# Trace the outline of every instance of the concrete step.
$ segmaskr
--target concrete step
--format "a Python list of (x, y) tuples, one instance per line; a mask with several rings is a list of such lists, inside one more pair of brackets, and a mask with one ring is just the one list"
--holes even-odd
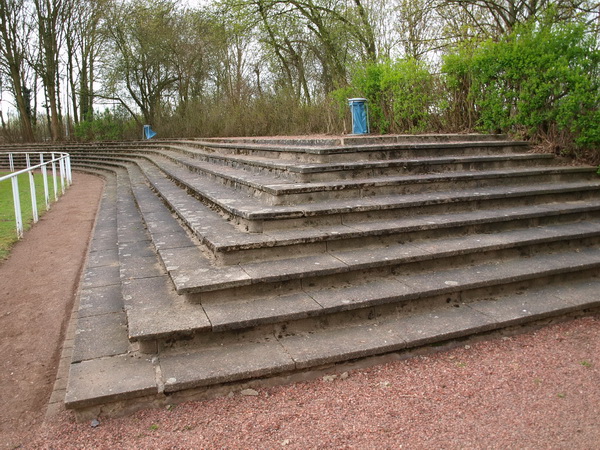
[[(130, 309), (130, 338), (144, 342), (144, 349), (154, 350), (160, 341), (170, 341), (183, 337), (187, 340), (202, 333), (251, 327), (285, 321), (296, 320), (321, 314), (370, 307), (391, 302), (406, 302), (421, 297), (452, 294), (458, 291), (478, 288), (482, 285), (494, 286), (526, 280), (554, 277), (564, 273), (572, 274), (578, 271), (596, 269), (600, 263), (600, 254), (592, 249), (584, 250), (583, 255), (576, 252), (545, 254), (530, 259), (505, 262), (507, 266), (499, 276), (498, 263), (481, 264), (476, 271), (472, 265), (461, 269), (441, 271), (437, 283), (434, 279), (429, 285), (429, 289), (423, 289), (423, 280), (429, 276), (418, 273), (412, 275), (412, 284), (407, 275), (399, 275), (394, 279), (381, 279), (376, 282), (355, 283), (351, 287), (346, 280), (339, 288), (305, 287), (303, 283), (296, 293), (289, 291), (295, 286), (287, 284), (288, 293), (283, 295), (268, 294), (263, 297), (245, 298), (238, 295), (224, 295), (198, 305), (196, 312), (201, 319), (194, 325), (193, 305), (186, 305), (168, 285), (166, 278), (153, 269), (156, 265), (155, 261), (138, 262), (135, 266), (145, 274), (140, 280), (131, 276), (124, 286), (125, 297), (133, 305), (140, 306)], [(166, 260), (167, 268), (176, 271), (180, 269), (168, 264), (183, 264), (182, 252), (198, 255), (198, 249), (191, 247), (158, 249), (159, 255), (174, 255), (173, 261)], [(230, 283), (219, 282), (219, 288), (238, 286), (247, 280), (237, 267), (223, 272)], [(199, 266), (193, 265), (202, 277), (219, 280)], [(163, 215), (150, 206), (138, 201), (139, 205), (151, 213)], [(182, 307), (186, 308), (181, 317), (171, 311), (179, 312)], [(233, 302), (227, 299), (241, 297), (241, 302)], [(244, 278), (230, 280), (236, 273)], [(413, 291), (407, 290), (406, 283), (413, 285)], [(282, 290), (281, 285), (275, 285), (275, 292)], [(452, 253), (446, 244), (438, 245)], [(474, 271), (479, 273), (477, 279), (471, 276)], [(324, 306), (324, 299), (329, 299), (330, 303)], [(148, 229), (157, 228), (157, 224), (152, 224)], [(549, 243), (540, 241), (545, 247)], [(198, 302), (198, 298), (187, 298)], [(312, 280), (306, 280), (308, 286)], [(170, 302), (175, 306), (171, 309)]]
[[(214, 264), (197, 249), (174, 219), (167, 214), (165, 209), (157, 225), (148, 228), (162, 228), (168, 231), (168, 235), (159, 233), (154, 238), (155, 244), (179, 292), (203, 292), (216, 291), (261, 283), (295, 279), (299, 277), (316, 276), (329, 276), (333, 274), (350, 273), (357, 271), (427, 260), (430, 254), (430, 249), (419, 249), (419, 244), (401, 245), (393, 245), (383, 250), (378, 248), (359, 249), (355, 251), (344, 250), (342, 245), (327, 250), (326, 246), (321, 249), (321, 255), (310, 254), (301, 258), (297, 257), (287, 260), (249, 262), (240, 266), (220, 267)], [(519, 246), (531, 245), (532, 241), (525, 233), (512, 233), (520, 238), (511, 242), (509, 233), (503, 235), (504, 243), (499, 246), (488, 236), (474, 246), (469, 244), (464, 238), (437, 241), (438, 248), (460, 248), (463, 255), (482, 250), (510, 249)], [(558, 242), (575, 236), (566, 231), (540, 241), (545, 244), (551, 241)], [(313, 268), (309, 274), (302, 271), (302, 262)], [(178, 248), (171, 249), (169, 243), (174, 243)], [(529, 231), (529, 235), (535, 235), (537, 230)], [(316, 247), (311, 245), (310, 252), (314, 252)], [(165, 228), (165, 222), (171, 221), (170, 225)], [(164, 207), (158, 203), (156, 208)]]
[[(528, 186), (501, 186), (490, 188), (458, 189), (448, 191), (398, 196), (390, 195), (356, 199), (328, 200), (323, 202), (288, 206), (266, 206), (256, 199), (233, 193), (227, 188), (203, 179), (190, 176), (185, 181), (179, 180), (179, 184), (184, 190), (174, 188), (159, 169), (141, 160), (128, 159), (141, 167), (150, 182), (172, 209), (177, 210), (176, 205), (187, 204), (189, 211), (202, 210), (216, 210), (222, 215), (226, 215), (232, 223), (244, 230), (254, 232), (266, 232), (310, 227), (339, 226), (347, 225), (354, 227), (356, 223), (385, 220), (394, 220), (400, 215), (407, 217), (418, 215), (466, 212), (476, 209), (503, 209), (555, 202), (585, 201), (597, 197), (600, 190), (600, 181), (563, 183), (552, 183)], [(120, 162), (90, 163), (74, 162), (75, 167), (99, 167), (103, 164), (120, 166)], [(205, 207), (188, 196), (186, 191), (210, 207)], [(186, 216), (181, 218), (188, 223)]]
[(472, 298), (475, 291), (478, 298), (485, 298), (495, 293), (527, 288), (532, 285), (548, 284), (559, 279), (573, 279), (582, 274), (598, 273), (600, 266), (600, 249), (582, 247), (579, 251), (545, 254), (519, 259), (513, 258), (437, 271), (434, 276), (429, 273), (392, 274), (385, 276), (357, 277), (333, 287), (302, 285), (298, 289), (276, 295), (255, 296), (251, 298), (222, 297), (202, 301), (202, 307), (210, 322), (212, 332), (222, 332), (247, 329), (273, 324), (290, 332), (296, 330), (315, 330), (323, 321), (340, 326), (362, 321), (365, 317), (384, 316), (390, 313), (409, 312), (428, 309), (439, 304), (451, 303)]
[[(395, 176), (380, 176), (368, 178), (314, 183), (296, 183), (292, 181), (261, 174), (255, 174), (239, 169), (206, 162), (202, 164), (200, 174), (206, 177), (204, 183), (214, 184), (216, 182), (252, 197), (259, 199), (265, 206), (282, 205), (294, 205), (302, 203), (313, 203), (336, 199), (341, 200), (387, 195), (406, 195), (430, 192), (451, 190), (459, 186), (463, 189), (511, 185), (515, 186), (587, 179), (596, 179), (596, 167), (573, 167), (555, 166), (534, 168), (441, 173)], [(151, 161), (170, 177), (183, 184), (190, 185), (201, 182), (198, 178), (199, 173), (189, 171), (190, 166), (183, 167), (169, 160), (154, 156)], [(200, 170), (200, 165), (195, 165), (196, 169)]]
[[(395, 135), (351, 135), (340, 137), (316, 137), (308, 136), (299, 138), (279, 137), (275, 136), (269, 137), (254, 137), (212, 138), (200, 139), (201, 141), (209, 143), (232, 143), (237, 144), (241, 143), (258, 145), (263, 146), (289, 146), (314, 147), (359, 146), (363, 147), (368, 145), (385, 144), (396, 144), (409, 143), (413, 144), (459, 142), (491, 142), (506, 141), (509, 136), (502, 134), (449, 134)], [(182, 141), (189, 141), (185, 139)]]
[[(300, 182), (330, 181), (355, 178), (363, 178), (382, 175), (410, 173), (414, 172), (421, 173), (436, 171), (487, 169), (515, 166), (522, 166), (526, 161), (531, 165), (547, 165), (553, 160), (552, 154), (520, 153), (482, 155), (483, 149), (473, 147), (473, 155), (461, 155), (466, 149), (458, 145), (447, 149), (460, 154), (456, 155), (448, 154), (440, 156), (438, 148), (436, 154), (429, 156), (417, 153), (412, 156), (404, 155), (400, 158), (379, 160), (361, 160), (342, 162), (320, 163), (307, 163), (285, 160), (278, 160), (253, 154), (233, 155), (222, 154), (204, 150), (200, 147), (186, 146), (164, 142), (158, 143), (149, 143), (144, 147), (137, 146), (130, 148), (126, 154), (122, 146), (93, 148), (80, 149), (71, 152), (75, 158), (106, 159), (119, 156), (131, 156), (131, 149), (138, 153), (159, 152), (184, 164), (188, 164), (192, 170), (203, 171), (204, 169), (199, 160), (209, 164), (216, 164), (239, 168), (255, 173), (265, 172), (278, 177), (288, 178)], [(355, 153), (356, 148), (346, 148), (343, 154)], [(409, 147), (403, 152), (407, 152), (414, 149)]]
[(447, 258), (466, 258), (482, 252), (508, 252), (527, 248), (527, 251), (536, 251), (550, 245), (559, 246), (574, 239), (596, 238), (600, 232), (600, 224), (596, 222), (586, 222), (579, 224), (552, 226), (494, 234), (481, 234), (462, 237), (393, 245), (382, 248), (366, 248), (354, 250), (334, 250), (323, 253), (282, 259), (251, 262), (230, 266), (214, 265), (198, 248), (186, 247), (165, 250), (159, 248), (159, 253), (179, 293), (204, 293), (244, 286), (344, 274), (348, 276), (355, 275), (358, 271), (377, 269), (390, 269), (402, 265), (437, 261), (452, 264)]
[(516, 328), (585, 310), (597, 310), (600, 305), (597, 293), (600, 288), (600, 280), (594, 279), (565, 283), (454, 306), (439, 307), (426, 312), (368, 321), (350, 326), (323, 329), (310, 333), (276, 336), (229, 345), (148, 357), (131, 357), (124, 355), (86, 361), (72, 366), (66, 400), (67, 407), (78, 411), (80, 418), (94, 417), (101, 411), (123, 408), (121, 402), (135, 398), (144, 405), (174, 402), (174, 394), (188, 391), (196, 395), (202, 393), (196, 389), (228, 385), (234, 388), (235, 384), (279, 375), (285, 376), (298, 371), (330, 367), (337, 363), (394, 352), (408, 352), (418, 348), (438, 346), (471, 336), (485, 336), (496, 330)]
[[(528, 143), (493, 138), (489, 140), (481, 139), (449, 140), (445, 142), (440, 142), (433, 140), (406, 140), (399, 142), (386, 142), (375, 139), (366, 144), (360, 144), (354, 140), (350, 145), (334, 144), (324, 142), (320, 145), (303, 144), (297, 145), (290, 145), (282, 141), (273, 140), (268, 143), (261, 142), (253, 143), (236, 141), (224, 142), (217, 142), (210, 140), (182, 140), (175, 144), (195, 148), (221, 155), (246, 155), (284, 161), (295, 161), (309, 163), (322, 163), (369, 160), (381, 160), (403, 158), (412, 158), (434, 156), (448, 156), (485, 155), (519, 153), (528, 148)], [(346, 137), (343, 142), (351, 142)], [(154, 144), (159, 147), (160, 142)]]
[[(540, 158), (541, 166), (523, 169), (519, 164), (539, 161), (521, 153), (525, 147), (490, 138), (440, 141), (423, 136), (423, 145), (395, 139), (331, 142), (308, 140), (304, 142), (204, 142), (183, 140), (143, 143), (106, 145), (75, 157), (74, 165), (84, 170), (106, 172), (107, 186), (99, 213), (82, 286), (77, 333), (66, 399), (67, 406), (84, 418), (141, 404), (154, 405), (275, 376), (284, 379), (299, 371), (321, 369), (354, 359), (433, 346), (562, 317), (600, 309), (597, 292), (600, 285), (600, 183), (588, 169), (544, 166), (549, 157)], [(269, 201), (249, 194), (251, 189), (288, 191), (289, 195), (323, 193), (323, 197), (288, 205), (268, 205)], [(349, 179), (337, 181), (310, 179), (295, 184), (294, 174), (274, 187), (276, 170), (326, 177), (333, 173)], [(404, 180), (417, 185), (422, 177), (432, 177), (426, 184), (438, 186), (413, 193), (386, 192), (383, 186), (401, 186)], [(438, 173), (394, 175), (409, 153), (419, 156), (406, 171), (442, 170)], [(335, 187), (355, 193), (374, 186), (382, 191), (335, 199)], [(497, 152), (514, 154), (515, 167), (504, 170), (484, 166), (509, 162)], [(473, 173), (456, 171), (454, 164), (483, 164)], [(191, 170), (197, 163), (215, 172), (204, 177)], [(196, 146), (209, 163), (193, 158)], [(376, 161), (381, 156), (399, 161)], [(493, 178), (496, 186), (485, 186)]]
[[(228, 301), (229, 295), (216, 296), (195, 309), (171, 289), (151, 247), (148, 235), (139, 224), (142, 218), (134, 209), (132, 200), (122, 201), (119, 207), (121, 236), (119, 242), (121, 258), (121, 274), (124, 279), (124, 296), (128, 305), (129, 337), (135, 341), (159, 341), (209, 331), (218, 331), (248, 327), (352, 309), (363, 308), (390, 302), (400, 302), (415, 299), (421, 283), (422, 273), (413, 274), (413, 292), (398, 287), (411, 283), (409, 275), (403, 274), (403, 283), (387, 278), (371, 283), (354, 284), (353, 290), (345, 279), (341, 281), (341, 287), (322, 289), (314, 286), (306, 271), (300, 273), (305, 282), (298, 293), (244, 299), (242, 303)], [(440, 277), (470, 280), (464, 285), (458, 282), (448, 285), (440, 282), (429, 290), (422, 289), (421, 296), (441, 295), (463, 289), (472, 289), (482, 283), (491, 286), (515, 281), (596, 267), (594, 262), (576, 257), (575, 261), (552, 254), (544, 260), (543, 256), (520, 263), (512, 263), (504, 278), (490, 279), (490, 274), (497, 273), (497, 263), (480, 265), (483, 278), (474, 283), (468, 276), (474, 268), (469, 266), (454, 273), (446, 271)], [(174, 220), (160, 203), (147, 202), (154, 196), (141, 181), (139, 171), (132, 184), (138, 199), (138, 204), (145, 214), (155, 219), (162, 217), (159, 223), (150, 222), (148, 228), (167, 232), (168, 240), (161, 235), (154, 238), (160, 257), (175, 257), (164, 262), (170, 272), (181, 273), (181, 266), (173, 267), (173, 261), (184, 263), (183, 254), (201, 255), (190, 239), (181, 234), (181, 228), (169, 224)], [(434, 248), (443, 248), (445, 253), (436, 253), (437, 260), (445, 256), (450, 257), (469, 252), (460, 240), (439, 240), (423, 250), (412, 250), (388, 248), (379, 250), (385, 256), (375, 257), (376, 249), (339, 252), (335, 254), (338, 260), (355, 264), (355, 270), (368, 270), (382, 264), (413, 263), (429, 259)], [(504, 234), (503, 243), (493, 236), (485, 235), (483, 244), (476, 236), (472, 239), (477, 242), (472, 248), (497, 251), (512, 240)], [(229, 276), (228, 283), (219, 282), (218, 288), (240, 287), (252, 270), (238, 271), (237, 267), (226, 271)], [(286, 281), (291, 273), (274, 273), (270, 269), (268, 277), (260, 279), (260, 273), (253, 264), (255, 279), (249, 280), (250, 284)], [(535, 242), (547, 248), (550, 240), (562, 236), (557, 227), (546, 227), (545, 232), (550, 238), (536, 238)], [(593, 237), (596, 229), (586, 223), (576, 224), (582, 239)], [(202, 269), (199, 265), (191, 264), (189, 270), (198, 270), (209, 279), (218, 279)], [(157, 344), (145, 342), (144, 346), (153, 348)], [(329, 305), (323, 306), (323, 299), (329, 299)], [(316, 278), (319, 271), (315, 270), (311, 278)], [(546, 271), (537, 271), (539, 266), (545, 267)], [(536, 230), (529, 235), (543, 234)], [(230, 279), (235, 272), (238, 279)], [(331, 267), (324, 269), (329, 275)], [(396, 292), (396, 296), (389, 296), (392, 291)], [(555, 259), (562, 262), (553, 265)], [(352, 298), (364, 298), (358, 302)], [(302, 266), (295, 258), (295, 264)]]
[(75, 336), (72, 360), (74, 364), (84, 361), (124, 354), (130, 352), (130, 344), (127, 337), (127, 323), (121, 289), (117, 213), (117, 181), (113, 171), (105, 171), (106, 184), (90, 245), (87, 263), (82, 278), (79, 299), (77, 330)]
[[(589, 186), (600, 185), (600, 181), (595, 173), (595, 168), (566, 167), (478, 173), (454, 174), (435, 174), (419, 176), (388, 177), (380, 183), (374, 179), (367, 181), (353, 181), (346, 184), (308, 184), (288, 186), (264, 186), (253, 182), (253, 188), (259, 188), (264, 192), (271, 190), (267, 195), (255, 197), (259, 200), (252, 202), (249, 195), (244, 195), (240, 180), (232, 180), (231, 187), (242, 192), (233, 193), (231, 189), (221, 189), (212, 178), (204, 179), (172, 163), (160, 160), (158, 168), (171, 178), (203, 199), (241, 217), (258, 220), (263, 216), (279, 212), (279, 217), (298, 217), (312, 204), (316, 205), (313, 210), (325, 210), (331, 215), (331, 205), (337, 200), (339, 204), (346, 205), (346, 209), (354, 211), (369, 204), (369, 200), (373, 197), (373, 204), (377, 204), (379, 199), (386, 196), (392, 197), (425, 194), (430, 198), (435, 197), (437, 192), (442, 196), (449, 191), (454, 193), (458, 190), (478, 193), (485, 193), (487, 189), (497, 187), (507, 195), (523, 186), (530, 189), (537, 184), (542, 184), (544, 188), (549, 184), (560, 183), (563, 178), (567, 180), (561, 184), (571, 181), (593, 180), (595, 183), (585, 183)], [(284, 200), (274, 200), (273, 195), (305, 203), (294, 205), (298, 208), (275, 208), (273, 202), (278, 203)], [(327, 207), (320, 206), (327, 201)], [(415, 192), (411, 191), (416, 185)], [(431, 187), (434, 182), (436, 187)]]
[[(250, 231), (265, 231), (266, 229), (303, 226), (302, 221), (310, 225), (319, 225), (319, 216), (325, 217), (326, 223), (342, 219), (339, 215), (351, 210), (353, 215), (372, 215), (375, 210), (380, 215), (395, 213), (391, 209), (415, 206), (420, 208), (452, 202), (456, 208), (458, 202), (478, 202), (489, 199), (500, 200), (530, 193), (525, 201), (530, 202), (533, 196), (542, 194), (544, 189), (548, 189), (550, 194), (564, 195), (572, 193), (583, 178), (597, 178), (593, 168), (544, 168), (541, 172), (537, 169), (520, 172), (517, 178), (519, 182), (530, 180), (525, 186), (511, 183), (507, 173), (500, 174), (496, 171), (481, 173), (471, 173), (456, 177), (444, 174), (403, 177), (400, 184), (393, 181), (395, 177), (390, 177), (391, 185), (386, 187), (384, 182), (371, 193), (371, 188), (363, 188), (370, 183), (355, 179), (349, 184), (328, 184), (325, 191), (319, 191), (325, 183), (294, 185), (290, 187), (280, 185), (276, 188), (277, 194), (299, 196), (303, 198), (315, 197), (308, 203), (289, 206), (276, 206), (268, 204), (273, 199), (253, 199), (239, 192), (231, 192), (243, 186), (243, 180), (231, 179), (231, 185), (221, 187), (211, 178), (205, 179), (180, 167), (176, 164), (162, 161), (160, 169), (203, 201), (231, 216), (236, 223)], [(440, 187), (428, 191), (401, 195), (390, 194), (376, 195), (378, 190), (413, 189), (409, 186), (421, 186), (417, 192), (435, 181), (437, 186), (446, 186), (446, 192)], [(548, 178), (576, 177), (573, 184), (553, 182), (534, 185), (535, 177)], [(600, 188), (600, 182), (579, 184), (586, 190)], [(274, 186), (263, 186), (253, 180), (251, 189), (268, 190)], [(133, 161), (133, 159), (120, 157), (112, 162)], [(499, 186), (486, 187), (490, 180)], [(369, 191), (370, 196), (362, 197), (362, 191)], [(163, 176), (154, 171), (155, 179)], [(356, 198), (345, 198), (354, 192)], [(144, 164), (146, 172), (149, 164)], [(348, 192), (342, 193), (347, 186)]]
[[(148, 230), (168, 229), (171, 234), (169, 238), (177, 242), (178, 248), (164, 248), (165, 236), (152, 237), (159, 253), (179, 293), (205, 292), (269, 282), (295, 279), (299, 277), (320, 276), (384, 267), (429, 259), (436, 248), (449, 250), (448, 256), (476, 252), (515, 248), (520, 246), (543, 245), (569, 239), (594, 237), (598, 230), (598, 222), (586, 222), (536, 228), (529, 230), (518, 230), (503, 233), (499, 236), (488, 234), (425, 241), (430, 247), (414, 242), (391, 243), (385, 248), (370, 247), (365, 249), (348, 250), (342, 245), (326, 248), (316, 249), (314, 245), (310, 246), (311, 254), (288, 259), (249, 261), (240, 265), (222, 266), (216, 264), (189, 241), (182, 231), (178, 231), (178, 224), (163, 205), (150, 195), (137, 199), (142, 209), (147, 208), (156, 212), (155, 217), (147, 217)], [(213, 214), (212, 223), (199, 216), (190, 219), (190, 225), (212, 229), (223, 234), (231, 242), (235, 237), (235, 230), (223, 233), (223, 219)], [(185, 203), (179, 206), (183, 216), (190, 206)], [(163, 188), (163, 192), (176, 189), (173, 185)], [(548, 217), (551, 207), (540, 212)], [(206, 244), (208, 232), (203, 238), (202, 243)], [(305, 271), (305, 267), (311, 267), (310, 273)], [(159, 215), (156, 210), (164, 209)], [(180, 240), (188, 243), (185, 247)], [(260, 245), (270, 245), (264, 241)], [(244, 235), (251, 238), (256, 235)], [(286, 259), (289, 252), (284, 252)]]
[(460, 171), (471, 170), (487, 170), (528, 166), (543, 166), (551, 164), (556, 159), (550, 154), (529, 153), (489, 155), (445, 156), (418, 157), (397, 159), (356, 161), (325, 163), (305, 163), (293, 161), (283, 161), (249, 155), (222, 155), (178, 145), (164, 145), (165, 152), (158, 149), (158, 153), (195, 171), (203, 171), (202, 162), (223, 165), (244, 170), (256, 174), (266, 173), (276, 177), (281, 177), (302, 183), (321, 182), (374, 177), (374, 176), (419, 173)]
[(289, 254), (321, 253), (336, 249), (387, 243), (408, 242), (428, 237), (432, 234), (439, 236), (442, 229), (444, 235), (463, 234), (467, 226), (470, 232), (482, 233), (513, 227), (533, 226), (544, 223), (576, 221), (597, 216), (600, 209), (600, 200), (568, 202), (485, 210), (485, 203), (476, 211), (430, 215), (417, 215), (413, 217), (364, 222), (333, 223), (310, 227), (267, 231), (260, 233), (242, 233), (232, 224), (223, 220), (222, 216), (195, 199), (184, 194), (167, 180), (162, 179), (155, 171), (147, 168), (146, 175), (164, 200), (178, 216), (212, 252), (218, 263), (229, 265), (260, 259), (280, 258)]

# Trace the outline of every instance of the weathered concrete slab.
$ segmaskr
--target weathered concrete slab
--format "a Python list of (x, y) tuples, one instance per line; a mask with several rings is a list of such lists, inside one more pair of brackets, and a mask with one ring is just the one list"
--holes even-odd
[(174, 233), (178, 232), (182, 228), (180, 224), (171, 215), (167, 210), (163, 212), (144, 213), (144, 220), (148, 229), (150, 233), (161, 233), (165, 234), (170, 233)]
[(234, 329), (246, 328), (265, 323), (282, 322), (300, 319), (316, 315), (324, 309), (309, 296), (302, 293), (269, 298), (264, 298), (243, 302), (230, 301), (225, 303), (203, 302), (202, 306), (212, 325), (213, 332)]
[(250, 343), (207, 349), (197, 352), (161, 358), (160, 365), (165, 385), (165, 392), (171, 392), (214, 384), (261, 377), (293, 370), (295, 365), (291, 358), (276, 340), (270, 342)]
[(477, 302), (467, 305), (471, 308), (491, 318), (499, 324), (505, 327), (516, 325), (530, 321), (532, 317), (540, 320), (545, 318), (568, 313), (575, 311), (577, 307), (557, 297), (554, 292), (554, 289), (546, 289), (533, 292), (526, 292), (519, 295), (507, 296), (496, 299)]
[(87, 289), (95, 287), (108, 286), (120, 283), (119, 282), (119, 269), (118, 265), (114, 265), (110, 266), (100, 266), (87, 269), (83, 277), (82, 288)]
[(80, 294), (78, 316), (81, 318), (98, 315), (118, 312), (123, 310), (123, 300), (120, 283), (107, 286), (102, 286), (93, 288), (83, 289)]
[[(115, 229), (117, 225), (116, 208), (112, 205), (105, 199), (102, 204), (99, 210), (99, 214), (95, 226), (95, 231), (105, 231), (111, 229)], [(106, 189), (110, 189), (108, 185)]]
[[(119, 239), (119, 244), (129, 243), (133, 243), (145, 238), (146, 229), (144, 225), (138, 220), (127, 223), (121, 224), (120, 221), (118, 231)], [(139, 214), (136, 210), (136, 213), (139, 218)]]
[(340, 311), (352, 309), (359, 307), (367, 307), (392, 302), (401, 299), (404, 301), (418, 297), (419, 293), (405, 284), (395, 279), (390, 279), (382, 278), (377, 280), (360, 284), (344, 286), (336, 289), (306, 290), (307, 293), (320, 305), (326, 310), (333, 311)]
[(147, 186), (143, 182), (143, 177), (141, 177), (138, 171), (132, 167), (129, 168), (130, 178), (138, 182), (132, 185), (132, 190), (135, 196), (138, 207), (144, 215), (149, 214), (154, 214), (152, 216), (155, 220), (165, 216), (163, 215), (168, 212), (162, 203), (155, 201), (157, 198), (155, 193)]
[(179, 293), (190, 292), (199, 292), (231, 287), (249, 285), (252, 279), (250, 275), (239, 266), (221, 267), (214, 267), (199, 251), (197, 247), (186, 247), (182, 248), (159, 249), (159, 254), (176, 288)]
[(129, 280), (123, 283), (123, 295), (127, 313), (129, 338), (133, 340), (146, 340), (166, 338), (173, 336), (210, 330), (211, 324), (201, 305), (194, 304), (187, 302), (185, 298), (176, 294), (167, 276), (159, 277)]
[(102, 250), (91, 251), (89, 254), (87, 263), (86, 268), (93, 268), (103, 266), (111, 266), (118, 265), (119, 261), (118, 256), (118, 251), (114, 243), (110, 248)]
[(319, 255), (279, 260), (240, 264), (240, 267), (252, 278), (253, 282), (274, 282), (296, 277), (301, 275), (303, 278), (318, 275), (346, 272), (349, 266), (332, 255), (327, 254)]
[(135, 257), (143, 258), (144, 257), (156, 257), (151, 240), (146, 237), (145, 233), (139, 237), (145, 238), (140, 240), (120, 242), (118, 247), (119, 249), (119, 255), (120, 259)]
[(406, 243), (381, 248), (361, 249), (346, 251), (336, 251), (332, 253), (335, 257), (346, 264), (354, 270), (367, 269), (401, 263), (407, 263), (430, 257), (431, 253), (430, 249), (417, 244)]
[(404, 336), (395, 326), (374, 322), (370, 324), (327, 330), (310, 334), (288, 337), (280, 341), (294, 361), (298, 369), (332, 363), (400, 350), (406, 347)]
[(180, 228), (177, 232), (171, 233), (153, 233), (154, 244), (157, 249), (170, 249), (188, 247), (196, 248), (196, 246), (190, 239), (185, 232)]
[(93, 238), (90, 244), (90, 252), (94, 252), (108, 250), (112, 250), (116, 248), (118, 240), (116, 229), (113, 232), (97, 235)]
[(413, 275), (397, 275), (396, 279), (416, 291), (428, 296), (487, 286), (510, 283), (545, 276), (549, 276), (600, 267), (600, 250), (591, 248), (575, 252), (564, 252), (547, 255), (538, 255), (534, 257), (505, 260), (458, 269), (440, 270), (433, 273), (428, 273)]
[(467, 306), (495, 320), (500, 326), (504, 327), (526, 323), (532, 320), (539, 320), (549, 317), (564, 315), (584, 309), (591, 310), (600, 307), (600, 294), (599, 296), (600, 280), (596, 279), (577, 281), (570, 283), (549, 286), (542, 288), (470, 303)]
[(90, 360), (75, 364), (71, 364), (65, 400), (66, 408), (81, 408), (106, 402), (129, 399), (158, 393), (155, 370), (149, 358), (130, 355), (120, 355), (112, 357)]
[(72, 363), (127, 353), (129, 347), (127, 337), (127, 322), (125, 312), (115, 312), (111, 313), (78, 318), (73, 350)]
[(397, 326), (406, 342), (408, 347), (417, 347), (436, 343), (469, 335), (478, 334), (495, 329), (497, 325), (494, 320), (487, 316), (472, 309), (463, 306), (461, 307), (449, 307), (442, 309), (438, 309), (431, 313), (419, 314), (402, 318), (397, 321)]
[(570, 284), (559, 286), (554, 289), (554, 295), (571, 305), (588, 309), (600, 307), (600, 270), (599, 273), (595, 278)]
[(146, 257), (133, 256), (128, 258), (124, 258), (120, 268), (120, 273), (122, 281), (140, 278), (148, 278), (157, 276), (157, 273), (160, 273), (161, 268), (160, 264), (157, 260), (157, 255)]

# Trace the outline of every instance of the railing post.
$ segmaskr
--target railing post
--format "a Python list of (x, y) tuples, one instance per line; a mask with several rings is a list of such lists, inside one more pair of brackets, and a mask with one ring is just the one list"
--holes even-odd
[[(37, 200), (35, 182), (34, 178), (33, 171), (28, 171), (30, 186), (30, 194), (32, 205), (32, 211), (33, 219), (34, 223), (37, 223), (39, 219), (37, 205)], [(31, 166), (29, 153), (26, 153), (26, 165), (29, 169)]]
[(42, 176), (43, 180), (44, 194), (45, 205), (46, 211), (50, 209), (49, 193), (46, 164), (44, 164), (44, 153), (40, 153), (40, 160)]
[(70, 155), (67, 154), (66, 158), (67, 176), (68, 185), (69, 187), (72, 183), (72, 173), (71, 168)]
[(58, 199), (58, 182), (56, 176), (56, 164), (54, 160), (55, 158), (55, 153), (51, 153), (52, 165), (52, 173), (53, 181), (54, 193), (55, 201), (59, 200)]
[(60, 157), (62, 158), (59, 158), (59, 170), (60, 174), (61, 190), (61, 194), (65, 194), (65, 169), (64, 158)]
[[(15, 217), (17, 232), (17, 236), (20, 240), (23, 236), (23, 225), (21, 212), (20, 197), (18, 182), (18, 178), (15, 176), (11, 178), (11, 182), (13, 198), (13, 202), (15, 213)], [(9, 164), (11, 172), (14, 172), (14, 164), (13, 155), (11, 152), (9, 155)]]

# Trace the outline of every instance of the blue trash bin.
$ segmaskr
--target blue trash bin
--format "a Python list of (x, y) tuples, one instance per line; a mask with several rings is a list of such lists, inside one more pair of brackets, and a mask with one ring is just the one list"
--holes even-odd
[(157, 133), (152, 130), (150, 125), (144, 125), (143, 128), (143, 135), (144, 139), (150, 139), (154, 137)]
[(368, 120), (367, 99), (363, 98), (353, 98), (348, 100), (351, 111), (352, 117), (352, 134), (366, 134), (370, 132)]

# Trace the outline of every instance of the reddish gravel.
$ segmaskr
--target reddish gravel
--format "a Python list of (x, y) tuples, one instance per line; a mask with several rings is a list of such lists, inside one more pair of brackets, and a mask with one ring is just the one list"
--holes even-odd
[[(234, 396), (201, 402), (190, 402), (167, 409), (141, 411), (126, 418), (114, 419), (100, 418), (100, 425), (92, 429), (89, 422), (76, 423), (68, 411), (44, 424), (12, 420), (13, 432), (24, 436), (10, 447), (67, 449), (74, 448), (180, 449), (185, 448), (441, 448), (590, 449), (600, 447), (600, 314), (551, 326), (519, 336), (474, 343), (449, 351), (352, 371), (328, 381), (323, 378), (287, 386), (258, 389), (258, 396)], [(5, 396), (9, 387), (3, 386)]]
[(259, 396), (239, 396), (181, 404), (169, 409), (141, 411), (127, 418), (104, 420), (94, 429), (87, 423), (76, 424), (68, 413), (54, 423), (44, 425), (30, 447), (71, 448), (333, 448), (577, 448), (586, 449), (597, 448), (600, 437), (600, 316), (593, 316), (555, 325), (525, 335), (472, 344), (446, 352), (349, 372), (348, 377), (327, 381), (323, 379), (286, 386), (258, 389)]

